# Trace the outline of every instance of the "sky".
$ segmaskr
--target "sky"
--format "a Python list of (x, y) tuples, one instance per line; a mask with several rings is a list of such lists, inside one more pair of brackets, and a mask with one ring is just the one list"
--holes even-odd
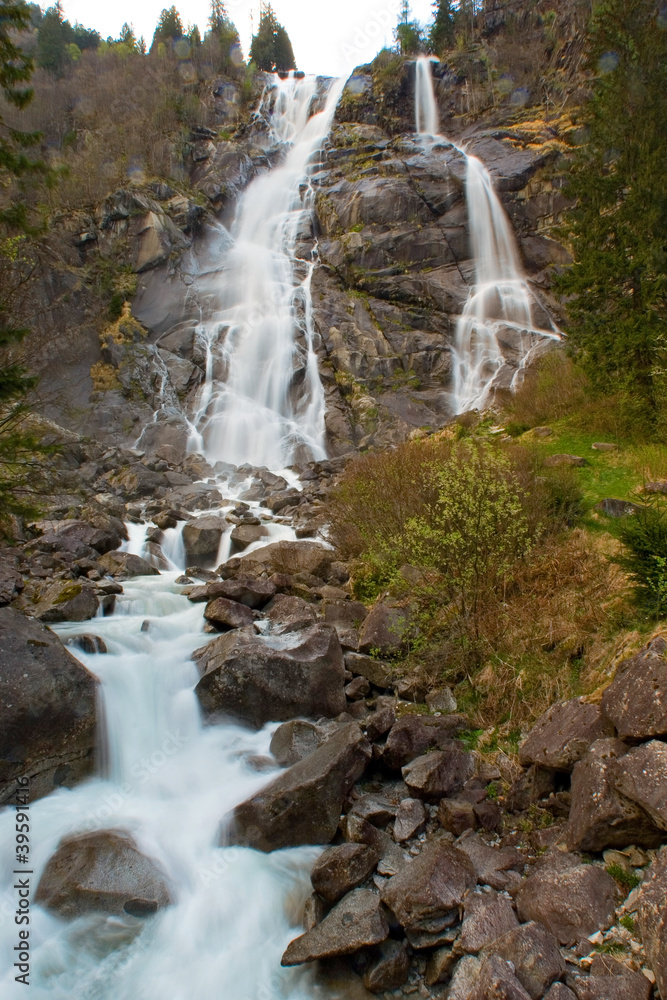
[[(400, 0), (272, 0), (273, 10), (290, 35), (298, 68), (307, 72), (333, 76), (348, 74), (356, 65), (369, 61), (383, 45), (393, 43), (393, 30), (398, 19)], [(117, 37), (124, 22), (132, 23), (137, 38), (143, 35), (149, 46), (161, 9), (171, 6), (171, 0), (65, 0), (63, 6), (67, 18), (99, 31), (102, 37)], [(259, 15), (259, 0), (227, 0), (227, 12), (239, 30), (244, 51), (247, 55), (254, 23), (256, 29)], [(210, 0), (176, 0), (176, 6), (185, 25), (197, 23), (203, 36), (210, 8)], [(411, 6), (413, 18), (424, 23), (430, 21), (432, 0), (413, 0)], [(42, 10), (49, 6), (48, 0), (41, 0)]]

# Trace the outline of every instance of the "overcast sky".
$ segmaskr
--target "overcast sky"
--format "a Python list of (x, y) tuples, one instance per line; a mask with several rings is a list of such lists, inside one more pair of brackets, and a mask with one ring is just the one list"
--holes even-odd
[[(392, 32), (398, 18), (400, 0), (272, 0), (273, 10), (290, 35), (299, 69), (326, 75), (342, 75), (358, 64), (370, 60), (383, 45), (393, 43)], [(161, 10), (172, 5), (169, 0), (64, 0), (63, 5), (66, 16), (73, 23), (78, 20), (87, 27), (97, 29), (104, 39), (109, 36), (117, 37), (124, 22), (132, 23), (138, 37), (143, 35), (149, 45)], [(253, 24), (257, 26), (260, 0), (227, 0), (227, 11), (239, 30), (244, 51), (247, 55)], [(210, 0), (177, 0), (176, 5), (184, 23), (198, 24), (203, 36), (210, 8)], [(430, 21), (432, 0), (412, 0), (413, 17), (422, 22)], [(48, 0), (41, 0), (42, 10), (49, 6)]]

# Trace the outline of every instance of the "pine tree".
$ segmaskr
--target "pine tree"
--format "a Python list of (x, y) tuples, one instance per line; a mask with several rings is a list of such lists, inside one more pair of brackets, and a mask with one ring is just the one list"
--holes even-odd
[(454, 44), (455, 34), (454, 10), (451, 0), (435, 0), (433, 5), (434, 13), (434, 20), (429, 31), (429, 40), (432, 51), (436, 53), (441, 53)]
[(270, 3), (261, 8), (258, 31), (253, 37), (250, 50), (250, 57), (259, 69), (271, 72), (285, 72), (296, 68), (292, 45), (286, 30), (277, 20)]
[(61, 3), (58, 1), (46, 11), (40, 26), (38, 36), (37, 59), (38, 65), (57, 76), (61, 75), (71, 60), (68, 47), (74, 40), (74, 32), (69, 22), (65, 20)]
[(228, 20), (226, 8), (223, 0), (211, 0), (211, 10), (208, 21), (211, 32), (219, 32)]
[(159, 44), (170, 44), (184, 36), (184, 28), (179, 14), (174, 4), (174, 6), (162, 10), (155, 31), (151, 48), (152, 51), (156, 50)]
[(570, 244), (575, 262), (560, 279), (557, 286), (568, 298), (568, 333), (595, 390), (603, 394), (613, 394), (665, 430), (667, 417), (667, 191), (663, 178), (667, 156), (667, 19), (654, 0), (599, 0), (592, 17), (590, 39), (590, 64), (595, 73), (594, 91), (585, 122), (585, 140), (572, 165), (567, 192), (578, 204), (566, 219), (561, 236)]

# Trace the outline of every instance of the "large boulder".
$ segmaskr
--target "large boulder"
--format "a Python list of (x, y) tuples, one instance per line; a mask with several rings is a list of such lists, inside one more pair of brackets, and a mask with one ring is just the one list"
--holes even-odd
[(170, 892), (165, 875), (153, 861), (141, 852), (129, 834), (118, 830), (103, 830), (64, 838), (48, 862), (38, 885), (35, 901), (67, 918), (72, 919), (91, 912), (99, 912), (118, 916), (129, 915), (142, 917), (151, 915), (171, 902)]
[(518, 979), (533, 1000), (539, 1000), (554, 981), (565, 975), (566, 967), (555, 936), (541, 923), (531, 922), (510, 929), (491, 942), (485, 950), (486, 955), (494, 954), (512, 963)]
[(443, 743), (443, 749), (430, 752), (416, 759), (402, 769), (403, 778), (412, 796), (431, 802), (437, 802), (444, 796), (452, 795), (461, 789), (465, 783), (474, 774), (475, 764), (473, 755), (465, 750), (460, 741), (452, 740)]
[(667, 744), (656, 739), (629, 751), (619, 759), (614, 769), (614, 783), (617, 790), (628, 799), (638, 804), (651, 819), (656, 827), (667, 831)]
[(590, 745), (598, 739), (613, 735), (613, 725), (603, 717), (599, 706), (586, 703), (580, 697), (566, 702), (555, 704), (544, 713), (531, 730), (519, 751), (520, 762), (525, 766), (533, 764), (560, 771), (571, 771), (575, 763), (583, 756)]
[(344, 897), (321, 923), (290, 943), (284, 954), (281, 962), (282, 966), (292, 966), (319, 959), (351, 954), (363, 948), (383, 942), (389, 937), (389, 928), (379, 895), (369, 889), (357, 889)]
[(460, 944), (463, 951), (472, 953), (479, 952), (486, 946), (517, 928), (519, 924), (508, 896), (486, 891), (476, 891), (468, 894), (465, 900)]
[(10, 801), (15, 792), (17, 777), (30, 776), (30, 799), (35, 799), (64, 784), (68, 785), (93, 772), (96, 746), (96, 700), (97, 682), (93, 675), (65, 649), (58, 638), (48, 628), (10, 608), (2, 607), (0, 614), (0, 803)]
[(662, 997), (667, 996), (667, 847), (663, 847), (647, 871), (646, 879), (640, 890), (637, 913), (639, 927), (648, 961), (656, 978), (656, 984)]
[(662, 637), (657, 637), (650, 642), (644, 650), (620, 664), (614, 679), (604, 692), (601, 703), (602, 713), (615, 727), (620, 738), (635, 741), (667, 736), (667, 660), (665, 656), (667, 641)]
[(220, 568), (221, 576), (228, 577), (243, 574), (255, 575), (280, 573), (292, 576), (303, 572), (322, 579), (326, 579), (335, 556), (333, 550), (316, 543), (304, 540), (298, 541), (283, 540), (263, 547), (251, 553), (231, 559)]
[(532, 873), (520, 886), (516, 899), (519, 917), (523, 920), (540, 922), (564, 945), (572, 945), (600, 929), (605, 930), (613, 922), (618, 893), (616, 884), (611, 876), (600, 867), (590, 864), (583, 864), (577, 856), (553, 850), (538, 862)]
[(203, 711), (208, 719), (230, 716), (259, 727), (269, 721), (289, 720), (296, 716), (333, 717), (345, 710), (343, 654), (333, 627), (317, 623), (306, 630), (275, 637), (262, 637), (244, 632), (227, 632), (194, 652), (193, 658), (202, 676), (195, 690)]
[(226, 518), (221, 515), (207, 514), (189, 521), (184, 525), (182, 538), (186, 554), (186, 561), (187, 565), (203, 567), (213, 566), (217, 561), (218, 550), (222, 536), (228, 526)]
[(436, 840), (428, 843), (414, 861), (405, 864), (401, 869), (382, 889), (382, 899), (392, 911), (403, 928), (407, 930), (432, 932), (441, 930), (457, 921), (459, 908), (467, 891), (476, 884), (475, 870), (466, 855), (445, 841)]
[(382, 763), (391, 770), (398, 770), (428, 750), (437, 749), (447, 745), (451, 739), (468, 726), (467, 721), (460, 715), (436, 717), (417, 715), (404, 715), (391, 727), (382, 756)]
[(48, 587), (33, 610), (34, 617), (45, 623), (54, 623), (68, 621), (83, 621), (92, 619), (98, 611), (99, 603), (96, 591), (92, 584), (82, 582), (78, 580), (57, 581)]
[(359, 639), (359, 648), (362, 654), (372, 652), (383, 657), (398, 655), (405, 650), (406, 643), (405, 639), (408, 626), (408, 615), (404, 608), (388, 606), (380, 603), (373, 608), (365, 619), (362, 626)]
[(316, 892), (330, 903), (335, 903), (347, 893), (365, 881), (374, 870), (379, 860), (378, 851), (364, 844), (347, 843), (329, 848), (316, 861), (311, 873), (311, 882)]
[(77, 519), (58, 522), (45, 532), (34, 543), (34, 547), (45, 552), (68, 551), (76, 558), (84, 558), (106, 553), (119, 547), (128, 536), (122, 521), (109, 517), (98, 517), (99, 526)]
[(285, 847), (328, 843), (335, 834), (346, 795), (361, 775), (372, 755), (370, 746), (357, 723), (349, 723), (339, 728), (326, 742), (235, 809), (231, 817), (231, 828), (223, 829), (222, 843), (234, 842), (267, 852)]
[(322, 728), (305, 720), (292, 720), (279, 726), (273, 734), (270, 745), (270, 751), (277, 763), (284, 767), (291, 766), (306, 757), (321, 745), (325, 741), (326, 736)]
[(247, 606), (223, 597), (219, 597), (208, 602), (204, 611), (204, 618), (220, 631), (226, 631), (252, 625), (255, 617), (252, 611)]
[(496, 955), (492, 955), (484, 962), (472, 990), (468, 995), (468, 1000), (529, 1000), (530, 996), (522, 986), (510, 963)]
[[(651, 847), (660, 844), (664, 836), (641, 805), (620, 792), (617, 782), (621, 777), (621, 788), (628, 787), (622, 779), (625, 765), (624, 760), (628, 747), (621, 741), (614, 738), (595, 741), (583, 758), (574, 767), (571, 784), (571, 805), (566, 837), (570, 850), (600, 851), (608, 847), (623, 847), (633, 843)], [(653, 802), (655, 791), (642, 786)]]
[(104, 570), (113, 577), (126, 578), (145, 575), (159, 575), (159, 570), (153, 566), (146, 560), (139, 556), (128, 552), (113, 551), (102, 556), (98, 561)]

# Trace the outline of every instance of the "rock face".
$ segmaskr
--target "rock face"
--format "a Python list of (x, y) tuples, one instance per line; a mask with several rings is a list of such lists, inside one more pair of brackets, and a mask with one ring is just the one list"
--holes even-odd
[(58, 785), (68, 785), (93, 772), (96, 743), (96, 702), (97, 680), (62, 645), (59, 639), (47, 628), (6, 606), (0, 610), (0, 802), (8, 801), (14, 793), (17, 778), (25, 774), (31, 777), (30, 800), (46, 794)]
[(67, 918), (72, 919), (87, 913), (98, 912), (116, 915), (148, 916), (171, 903), (169, 888), (164, 875), (154, 862), (139, 851), (131, 837), (122, 831), (108, 830), (69, 837), (61, 840), (56, 852), (49, 861), (40, 880), (35, 898), (37, 902)]
[(228, 632), (194, 653), (193, 658), (202, 676), (195, 689), (205, 716), (210, 719), (230, 716), (259, 727), (268, 721), (287, 720), (296, 716), (333, 717), (345, 709), (343, 656), (335, 631), (331, 626), (317, 624), (301, 632), (295, 632), (271, 639), (240, 632)]
[(519, 753), (520, 761), (524, 766), (534, 764), (546, 768), (569, 772), (594, 741), (613, 734), (613, 728), (610, 722), (602, 716), (600, 706), (588, 704), (578, 698), (567, 702), (554, 704), (537, 722), (522, 745)]
[(432, 932), (440, 930), (454, 922), (466, 890), (474, 886), (476, 879), (474, 869), (468, 858), (454, 847), (443, 841), (429, 842), (417, 858), (403, 867), (387, 884), (382, 891), (382, 899), (392, 911), (403, 928), (407, 930)]
[(230, 835), (223, 834), (223, 840), (247, 845), (266, 852), (285, 847), (329, 843), (337, 828), (344, 799), (354, 783), (362, 774), (371, 756), (371, 748), (356, 722), (343, 725), (321, 746), (234, 810)]
[(649, 869), (647, 878), (639, 893), (638, 917), (639, 927), (649, 963), (656, 977), (656, 983), (661, 996), (667, 996), (667, 847), (663, 847)]
[(615, 727), (620, 738), (634, 741), (667, 736), (667, 660), (665, 656), (667, 643), (663, 637), (657, 637), (643, 651), (620, 664), (613, 681), (603, 694), (601, 705), (602, 713)]
[(310, 931), (291, 942), (284, 954), (281, 962), (282, 966), (292, 966), (315, 960), (350, 954), (364, 947), (381, 943), (389, 936), (389, 929), (379, 895), (369, 890), (357, 889), (343, 898), (323, 921)]
[(521, 920), (541, 922), (564, 945), (573, 944), (600, 929), (606, 929), (613, 921), (618, 892), (615, 882), (604, 870), (594, 865), (581, 864), (576, 856), (553, 851), (540, 861), (532, 874), (521, 885), (516, 897), (518, 912)]

